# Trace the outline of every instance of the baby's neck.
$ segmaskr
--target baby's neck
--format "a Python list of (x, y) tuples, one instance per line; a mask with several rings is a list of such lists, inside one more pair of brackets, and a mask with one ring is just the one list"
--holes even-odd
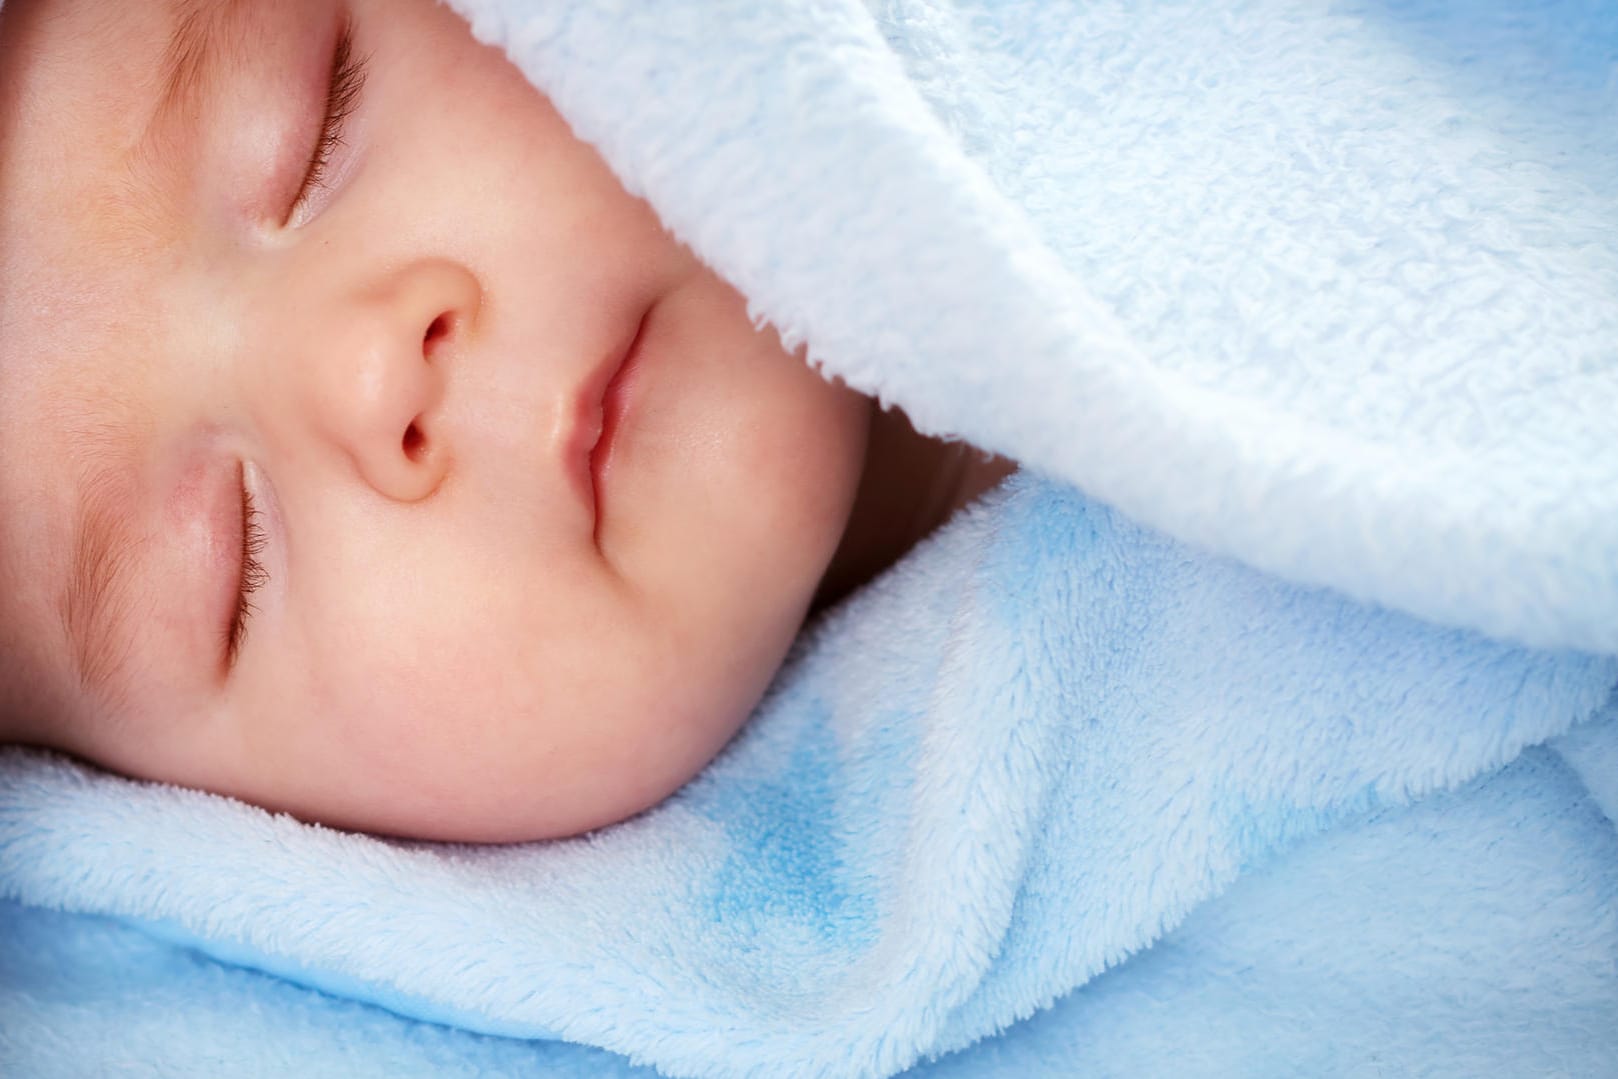
[(837, 601), (887, 568), (961, 508), (1016, 470), (1012, 461), (986, 454), (967, 444), (947, 442), (919, 434), (900, 410), (878, 410), (874, 404), (865, 467), (847, 529), (817, 592), (812, 609), (817, 610)]

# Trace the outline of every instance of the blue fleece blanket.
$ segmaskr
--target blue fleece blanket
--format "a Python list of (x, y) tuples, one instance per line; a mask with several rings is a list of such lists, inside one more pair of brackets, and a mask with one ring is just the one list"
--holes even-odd
[(1611, 125), (1618, 19), (1601, 5), (1235, 3), (1114, 5), (777, 2), (722, 6), (460, 0), (480, 35), (503, 46), (638, 194), (826, 370), (906, 407), (922, 426), (1016, 456), (1030, 467), (809, 630), (746, 731), (700, 778), (654, 812), (581, 840), (506, 848), (433, 847), (334, 833), (202, 794), (132, 783), (29, 751), (0, 754), (0, 1070), (10, 1074), (637, 1074), (649, 1065), (671, 1075), (1100, 1074), (1602, 1073), (1618, 1053), (1618, 140)]

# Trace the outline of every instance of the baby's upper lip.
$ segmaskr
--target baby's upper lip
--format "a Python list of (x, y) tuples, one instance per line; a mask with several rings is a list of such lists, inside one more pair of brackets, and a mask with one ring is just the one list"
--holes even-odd
[(606, 398), (615, 378), (621, 373), (633, 351), (645, 321), (643, 316), (633, 323), (622, 338), (586, 376), (574, 392), (573, 425), (567, 440), (569, 463), (581, 488), (581, 495), (594, 512), (596, 505), (593, 458), (606, 428)]

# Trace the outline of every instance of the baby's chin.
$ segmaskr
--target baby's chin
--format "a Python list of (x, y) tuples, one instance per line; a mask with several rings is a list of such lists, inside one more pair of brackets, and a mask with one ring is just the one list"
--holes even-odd
[(422, 745), (386, 761), (359, 761), (348, 785), (339, 772), (308, 791), (302, 805), (275, 806), (272, 799), (246, 798), (328, 826), (418, 840), (485, 843), (512, 843), (574, 836), (625, 821), (665, 802), (716, 758), (747, 721), (763, 692), (762, 687), (741, 699), (730, 684), (704, 700), (654, 701), (632, 713), (574, 713), (564, 728), (548, 722), (511, 723), (504, 738), (485, 736), (475, 755)]
[(589, 791), (580, 797), (573, 794), (577, 786), (572, 776), (536, 775), (517, 789), (502, 791), (497, 784), (481, 784), (465, 792), (464, 802), (440, 796), (413, 807), (396, 802), (379, 814), (341, 815), (336, 819), (315, 819), (310, 822), (407, 839), (446, 842), (504, 844), (567, 838), (619, 824), (663, 804), (698, 774), (723, 748), (723, 741), (716, 750), (703, 746), (700, 751), (650, 769), (636, 767), (631, 761), (594, 769)]

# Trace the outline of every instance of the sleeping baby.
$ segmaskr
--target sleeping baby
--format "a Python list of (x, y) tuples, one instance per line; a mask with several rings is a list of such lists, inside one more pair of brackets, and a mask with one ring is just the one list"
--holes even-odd
[(507, 841), (570, 834), (625, 818), (661, 800), (714, 758), (758, 702), (808, 614), (870, 578), (1012, 466), (917, 434), (902, 416), (820, 376), (749, 319), (744, 300), (670, 236), (512, 66), (433, 0), (5, 0), (0, 17), (0, 738), (59, 748), (131, 775), (215, 791), (333, 826), (437, 839)]

